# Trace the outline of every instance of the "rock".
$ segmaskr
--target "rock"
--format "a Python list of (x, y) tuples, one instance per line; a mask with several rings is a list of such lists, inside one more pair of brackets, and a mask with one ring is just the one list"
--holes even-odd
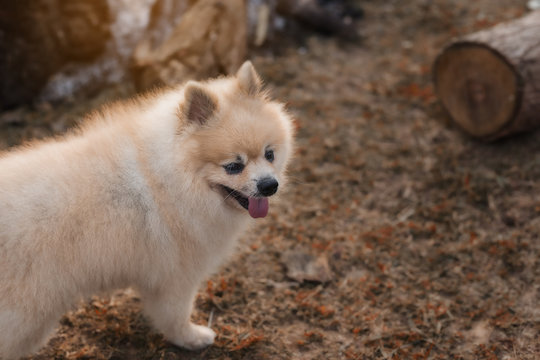
[(110, 35), (108, 24), (110, 20), (107, 0), (32, 0), (12, 1), (2, 0), (0, 8), (0, 66), (0, 108), (9, 108), (31, 101), (40, 91), (52, 74), (69, 61), (90, 61), (104, 51), (106, 42)]
[(356, 21), (363, 17), (363, 11), (355, 1), (341, 0), (277, 0), (277, 12), (281, 15), (291, 18), (308, 27), (323, 34), (332, 35), (336, 35), (345, 39), (354, 40), (359, 40), (359, 35)]
[(246, 31), (246, 12), (244, 0), (198, 0), (185, 13), (178, 24), (167, 38), (157, 45), (154, 31), (149, 31), (147, 36), (138, 44), (133, 57), (133, 73), (138, 90), (143, 90), (159, 85), (173, 85), (191, 79), (201, 79), (222, 74), (230, 74), (236, 71), (246, 57), (247, 48)]
[(300, 250), (291, 250), (284, 253), (281, 258), (282, 263), (287, 267), (287, 276), (292, 279), (301, 283), (305, 281), (309, 281), (323, 283), (330, 281), (332, 278), (332, 273), (329, 267), (327, 257), (324, 255), (320, 255), (319, 257), (315, 257), (307, 253)]

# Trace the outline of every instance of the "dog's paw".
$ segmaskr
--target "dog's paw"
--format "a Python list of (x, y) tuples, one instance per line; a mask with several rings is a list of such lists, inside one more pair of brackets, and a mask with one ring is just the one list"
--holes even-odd
[(198, 325), (191, 323), (184, 329), (181, 337), (176, 339), (173, 341), (176, 345), (189, 350), (197, 350), (202, 349), (209, 346), (213, 344), (216, 334), (213, 330), (205, 326)]

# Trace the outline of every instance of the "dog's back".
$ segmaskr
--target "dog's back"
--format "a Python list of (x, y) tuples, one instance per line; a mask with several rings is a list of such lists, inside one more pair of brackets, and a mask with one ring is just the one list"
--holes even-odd
[[(113, 125), (102, 124), (80, 135), (70, 136), (64, 139), (33, 145), (29, 148), (5, 154), (0, 160), (0, 269), (0, 358), (13, 358), (27, 352), (29, 345), (41, 343), (54, 327), (59, 316), (87, 289), (97, 290), (126, 285), (133, 270), (127, 268), (130, 264), (121, 260), (134, 258), (132, 242), (145, 234), (150, 200), (144, 198), (147, 193), (137, 173), (135, 146), (132, 139)], [(119, 252), (126, 257), (118, 257)], [(103, 277), (104, 272), (110, 275)]]
[(281, 104), (270, 101), (261, 89), (261, 82), (251, 64), (247, 61), (236, 75), (203, 83), (190, 82), (178, 88), (151, 94), (145, 99), (120, 104), (105, 109), (82, 130), (68, 136), (0, 155), (0, 357), (4, 360), (24, 355), (40, 346), (55, 326), (58, 319), (79, 297), (119, 287), (134, 286), (140, 291), (146, 314), (170, 342), (189, 349), (198, 349), (212, 344), (215, 334), (211, 329), (191, 323), (190, 316), (198, 284), (224, 260), (251, 219), (267, 216), (269, 199), (285, 181), (285, 169), (292, 150), (292, 124)]

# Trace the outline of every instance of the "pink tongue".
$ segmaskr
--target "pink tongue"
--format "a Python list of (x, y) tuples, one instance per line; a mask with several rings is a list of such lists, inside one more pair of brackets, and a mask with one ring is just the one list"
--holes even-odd
[(248, 209), (249, 213), (252, 218), (263, 218), (267, 215), (269, 206), (268, 200), (269, 199), (265, 197), (261, 198), (257, 198), (249, 197), (248, 200), (249, 200), (249, 204)]

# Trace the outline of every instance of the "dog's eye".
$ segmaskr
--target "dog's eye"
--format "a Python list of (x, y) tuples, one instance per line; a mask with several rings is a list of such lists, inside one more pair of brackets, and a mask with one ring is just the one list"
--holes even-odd
[(274, 160), (274, 151), (272, 150), (266, 150), (265, 152), (265, 156), (266, 160), (270, 161), (268, 162), (273, 162)]
[(235, 162), (236, 163), (230, 163), (223, 166), (223, 167), (227, 173), (228, 174), (238, 174), (242, 172), (245, 166), (244, 164)]

